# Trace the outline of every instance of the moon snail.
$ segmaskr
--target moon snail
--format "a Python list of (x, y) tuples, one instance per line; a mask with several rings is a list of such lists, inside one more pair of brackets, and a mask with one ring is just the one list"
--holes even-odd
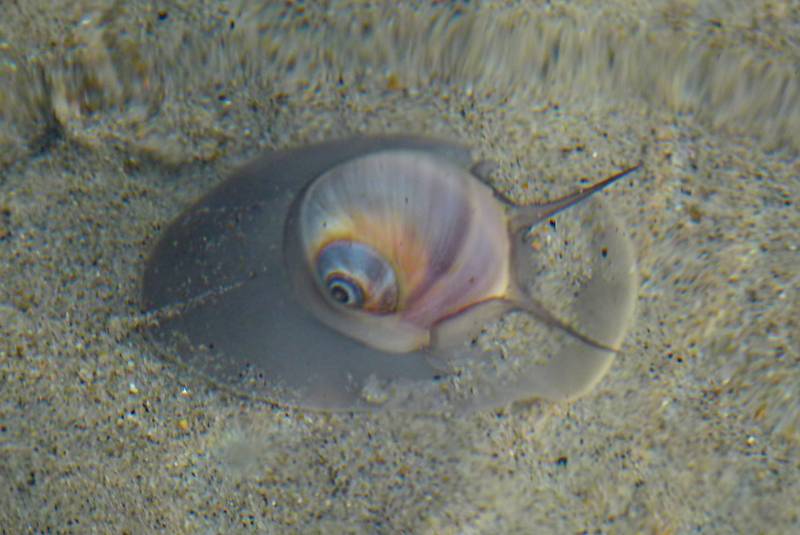
[[(631, 245), (620, 223), (594, 194), (640, 167), (629, 167), (593, 185), (549, 202), (519, 206), (492, 188), (466, 148), (450, 142), (407, 136), (353, 138), (270, 153), (245, 166), (179, 216), (165, 232), (147, 262), (143, 282), (143, 305), (159, 319), (147, 332), (163, 350), (220, 385), (277, 404), (324, 410), (389, 410), (468, 412), (536, 398), (570, 401), (589, 391), (606, 373), (632, 320), (637, 280)], [(592, 206), (580, 227), (592, 257), (565, 319), (532, 294), (538, 271), (528, 237), (532, 227), (579, 203)], [(539, 335), (522, 333), (523, 350), (504, 351), (501, 344), (477, 343), (484, 329), (515, 310), (539, 321)]]

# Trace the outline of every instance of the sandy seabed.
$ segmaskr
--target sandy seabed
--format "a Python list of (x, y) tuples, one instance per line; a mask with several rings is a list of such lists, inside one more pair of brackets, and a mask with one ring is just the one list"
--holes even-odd
[[(800, 297), (800, 211), (797, 206), (800, 189), (800, 10), (791, 2), (675, 2), (553, 2), (542, 8), (505, 2), (409, 2), (398, 8), (382, 2), (275, 3), (264, 9), (245, 2), (150, 3), (22, 2), (5, 7), (0, 27), (0, 533), (790, 533), (800, 531)], [(495, 186), (520, 202), (554, 197), (630, 163), (644, 161), (645, 171), (604, 194), (634, 239), (641, 279), (636, 322), (609, 374), (591, 394), (571, 404), (541, 403), (467, 417), (314, 413), (284, 408), (231, 395), (169, 362), (139, 333), (139, 294), (144, 260), (168, 222), (235, 167), (262, 151), (361, 133), (418, 132), (461, 140), (479, 157), (499, 162)]]

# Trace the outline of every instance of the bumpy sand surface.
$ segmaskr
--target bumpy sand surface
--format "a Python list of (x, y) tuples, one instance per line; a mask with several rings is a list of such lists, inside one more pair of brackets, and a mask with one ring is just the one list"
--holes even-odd
[[(403, 8), (347, 2), (293, 3), (265, 9), (215, 2), (116, 3), (86, 1), (53, 6), (45, 1), (9, 3), (0, 24), (0, 533), (125, 533), (787, 533), (800, 531), (800, 297), (800, 160), (800, 11), (789, 2), (610, 2), (600, 11), (589, 2), (551, 2), (549, 8), (521, 8), (510, 2), (405, 3)], [(305, 413), (232, 396), (166, 361), (137, 329), (143, 261), (168, 222), (239, 163), (262, 151), (357, 133), (414, 132), (458, 138), (500, 165), (496, 186), (521, 202), (555, 196), (640, 159), (646, 171), (604, 194), (631, 229), (642, 274), (637, 321), (610, 373), (590, 395), (570, 405), (539, 404), (465, 418)]]

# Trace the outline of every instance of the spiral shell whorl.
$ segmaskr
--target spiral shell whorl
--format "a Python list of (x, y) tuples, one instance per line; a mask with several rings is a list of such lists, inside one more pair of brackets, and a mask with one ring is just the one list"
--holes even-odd
[[(465, 171), (438, 158), (406, 151), (392, 151), (369, 155), (340, 165), (319, 178), (307, 191), (300, 209), (300, 234), (307, 261), (320, 289), (325, 292), (325, 281), (318, 278), (320, 253), (334, 244), (354, 243), (353, 253), (361, 258), (366, 247), (375, 252), (393, 272), (397, 290), (395, 311), (403, 320), (425, 329), (475, 303), (503, 295), (508, 285), (508, 244), (505, 216), (490, 190)], [(387, 313), (385, 309), (363, 307), (366, 312)]]

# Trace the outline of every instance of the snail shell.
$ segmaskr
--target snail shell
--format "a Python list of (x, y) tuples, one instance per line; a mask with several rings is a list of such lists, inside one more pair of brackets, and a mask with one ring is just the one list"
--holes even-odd
[[(407, 136), (347, 139), (268, 154), (244, 167), (186, 211), (166, 231), (146, 264), (142, 302), (160, 321), (148, 333), (183, 362), (223, 386), (277, 403), (320, 409), (394, 409), (418, 411), (469, 411), (532, 398), (572, 399), (588, 391), (606, 372), (632, 318), (636, 279), (630, 242), (610, 212), (598, 204), (593, 242), (605, 252), (573, 305), (574, 321), (564, 322), (528, 293), (529, 264), (524, 236), (530, 227), (579, 202), (635, 169), (630, 168), (588, 188), (548, 203), (515, 206), (469, 170), (469, 151), (453, 143)], [(469, 341), (478, 331), (510, 310), (522, 310), (568, 337), (542, 359), (537, 348), (502, 359), (470, 346)]]
[(504, 209), (490, 189), (463, 169), (445, 160), (420, 151), (388, 151), (372, 154), (341, 164), (312, 182), (295, 204), (287, 230), (287, 259), (297, 287), (323, 322), (346, 334), (382, 351), (401, 353), (427, 348), (431, 346), (431, 332), (439, 323), (484, 302), (507, 297), (510, 283), (510, 246)]

